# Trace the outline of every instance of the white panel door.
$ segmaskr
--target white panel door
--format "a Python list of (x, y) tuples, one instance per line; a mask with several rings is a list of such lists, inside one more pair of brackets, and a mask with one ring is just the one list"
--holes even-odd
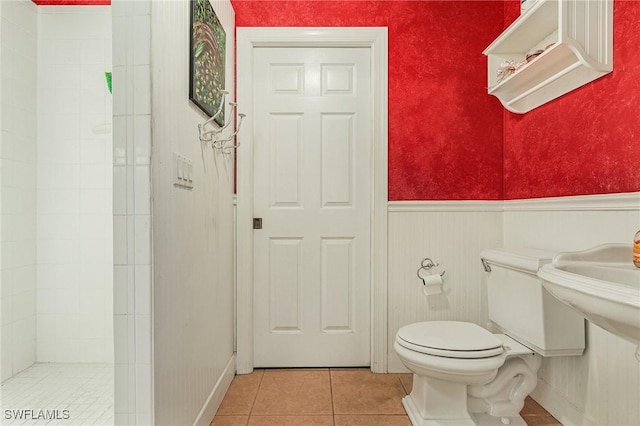
[(372, 117), (370, 49), (366, 48), (257, 48), (255, 54), (254, 97), (254, 217), (261, 217), (263, 228), (254, 231), (254, 367), (361, 366), (370, 364), (370, 258)]

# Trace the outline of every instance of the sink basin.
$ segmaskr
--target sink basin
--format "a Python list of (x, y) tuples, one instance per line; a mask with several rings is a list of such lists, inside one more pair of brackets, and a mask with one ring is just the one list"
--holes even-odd
[[(605, 244), (584, 251), (559, 254), (554, 258), (552, 263), (545, 265), (539, 270), (538, 275), (542, 280), (544, 286), (555, 298), (572, 307), (594, 324), (635, 344), (640, 346), (640, 270), (632, 264), (632, 244)], [(640, 357), (640, 349), (636, 349), (636, 357)]]

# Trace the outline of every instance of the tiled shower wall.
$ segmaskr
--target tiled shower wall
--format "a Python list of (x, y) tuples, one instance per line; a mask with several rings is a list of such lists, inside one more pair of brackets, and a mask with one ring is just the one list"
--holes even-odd
[(111, 5), (113, 21), (113, 179), (114, 191), (113, 206), (114, 254), (114, 335), (115, 357), (115, 421), (117, 425), (132, 424), (153, 425), (152, 350), (151, 303), (152, 298), (151, 247), (151, 202), (150, 197), (151, 117), (150, 42), (151, 1), (141, 0), (113, 0)]
[(113, 362), (113, 295), (112, 170), (112, 100), (105, 79), (105, 72), (111, 72), (111, 11), (109, 6), (56, 6), (38, 8), (38, 104), (37, 277), (37, 362)]
[(1, 344), (1, 379), (5, 380), (31, 365), (35, 360), (36, 320), (36, 171), (37, 153), (36, 132), (37, 8), (30, 0), (0, 1), (0, 148), (1, 174), (0, 178), (1, 206), (0, 254)]

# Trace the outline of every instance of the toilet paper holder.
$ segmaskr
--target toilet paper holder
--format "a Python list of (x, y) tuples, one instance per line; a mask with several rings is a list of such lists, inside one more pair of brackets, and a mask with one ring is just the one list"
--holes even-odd
[[(417, 274), (418, 278), (424, 282), (424, 278), (429, 275), (432, 275), (431, 269), (435, 268), (435, 267), (439, 266), (439, 263), (435, 263), (432, 259), (428, 258), (424, 258), (421, 263), (421, 267), (417, 269)], [(442, 271), (444, 272), (437, 274), (441, 277), (445, 276), (446, 271)], [(425, 271), (429, 273), (426, 275), (421, 275), (421, 271)]]
[(423, 285), (422, 288), (424, 295), (428, 297), (445, 293), (449, 291), (443, 291), (443, 284), (444, 280), (443, 277), (446, 271), (439, 273), (434, 273), (432, 270), (440, 265), (429, 258), (424, 258), (421, 263), (421, 267), (417, 271), (417, 277), (421, 280)]

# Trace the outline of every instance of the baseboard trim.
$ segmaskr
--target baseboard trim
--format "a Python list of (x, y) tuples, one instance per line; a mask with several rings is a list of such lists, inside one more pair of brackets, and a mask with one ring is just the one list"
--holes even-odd
[(529, 199), (499, 200), (443, 200), (421, 201), (388, 201), (388, 212), (496, 212), (529, 211), (640, 211), (640, 192), (625, 193), (603, 194), (553, 197)]
[(613, 211), (636, 210), (640, 211), (640, 192), (632, 192), (630, 193), (602, 194), (544, 198), (532, 199), (510, 200), (504, 201), (504, 212), (515, 211)]
[(551, 387), (546, 382), (539, 380), (537, 386), (530, 396), (544, 408), (560, 422), (565, 426), (597, 426), (594, 419), (587, 417), (587, 415), (572, 403), (563, 395)]
[(395, 351), (388, 354), (388, 373), (411, 373), (411, 371), (406, 368)]
[(192, 426), (209, 426), (213, 419), (235, 375), (235, 354), (231, 356), (231, 357), (222, 373), (206, 401), (195, 420)]
[(479, 212), (499, 212), (503, 211), (503, 201), (467, 200), (436, 200), (432, 201), (392, 201), (388, 202), (388, 211), (391, 212)]

